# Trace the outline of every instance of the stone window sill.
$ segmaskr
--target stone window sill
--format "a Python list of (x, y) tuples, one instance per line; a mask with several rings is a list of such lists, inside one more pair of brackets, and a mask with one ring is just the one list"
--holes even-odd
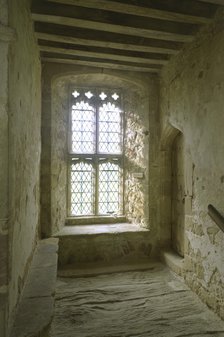
[(110, 224), (123, 223), (127, 222), (127, 220), (125, 216), (113, 216), (109, 215), (111, 216), (93, 216), (75, 217), (70, 217), (66, 218), (65, 224), (66, 226), (83, 225), (87, 225), (106, 224)]

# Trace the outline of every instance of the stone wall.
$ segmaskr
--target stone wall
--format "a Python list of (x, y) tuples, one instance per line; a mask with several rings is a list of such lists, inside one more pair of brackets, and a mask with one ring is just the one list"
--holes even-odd
[[(43, 197), (42, 223), (47, 225), (41, 231), (48, 233), (54, 233), (59, 230), (64, 226), (67, 215), (66, 199), (67, 195), (67, 139), (68, 117), (68, 89), (69, 85), (85, 86), (100, 86), (120, 88), (123, 90), (125, 118), (125, 213), (129, 221), (142, 224), (144, 226), (154, 228), (149, 218), (149, 208), (150, 200), (154, 201), (154, 197), (150, 196), (149, 187), (150, 156), (152, 156), (152, 152), (150, 146), (152, 139), (151, 130), (159, 129), (158, 116), (158, 99), (157, 80), (153, 77), (138, 75), (137, 76), (132, 73), (115, 72), (107, 70), (102, 71), (91, 68), (68, 66), (66, 65), (62, 66), (51, 64), (44, 64), (43, 109), (43, 117), (45, 122), (42, 124), (43, 144), (43, 150), (46, 155), (42, 156), (42, 167)], [(142, 178), (136, 177), (135, 173), (142, 173)], [(49, 223), (47, 219), (51, 218), (51, 228), (48, 227)], [(47, 153), (52, 155), (47, 157)], [(49, 185), (52, 187), (50, 192)]]
[(16, 38), (11, 44), (9, 54), (9, 146), (9, 194), (10, 234), (9, 279), (10, 283), (9, 292), (9, 312), (11, 317), (18, 300), (21, 293), (28, 268), (36, 242), (38, 234), (39, 218), (39, 184), (41, 143), (40, 138), (40, 124), (41, 112), (40, 100), (41, 90), (40, 83), (41, 69), (38, 50), (35, 38), (33, 32), (33, 28), (29, 10), (30, 6), (30, 0), (20, 0), (22, 1), (11, 0), (9, 3), (9, 25), (15, 30)]
[[(207, 207), (211, 202), (219, 211), (224, 212), (223, 196), (224, 172), (224, 158), (223, 154), (224, 144), (224, 135), (223, 131), (224, 121), (223, 101), (224, 83), (224, 31), (223, 27), (224, 13), (220, 12), (217, 16), (215, 24), (200, 33), (195, 42), (187, 47), (182, 53), (172, 59), (168, 66), (164, 68), (161, 80), (161, 132), (162, 136), (161, 149), (161, 160), (162, 166), (169, 168), (168, 162), (169, 158), (169, 146), (165, 147), (166, 143), (171, 145), (175, 133), (174, 128), (182, 131), (185, 142), (185, 245), (184, 259), (185, 277), (190, 287), (214, 310), (224, 318), (224, 267), (224, 252), (223, 248), (224, 240), (224, 234), (210, 218), (207, 213)], [(169, 194), (170, 189), (170, 170), (161, 171), (162, 188), (166, 188)], [(168, 234), (170, 215), (169, 211), (170, 205), (167, 197), (167, 223), (164, 219), (165, 213), (161, 222), (161, 230)]]
[[(7, 82), (8, 66), (7, 58), (8, 52), (8, 44), (4, 41), (2, 41), (2, 37), (0, 32), (0, 72), (1, 76), (0, 91), (0, 155), (1, 159), (0, 164), (0, 183), (1, 187), (0, 192), (0, 325), (4, 331), (5, 329), (6, 299), (7, 293), (6, 287), (8, 282), (8, 274), (7, 270), (8, 258), (8, 110), (7, 103), (8, 81)], [(4, 332), (0, 333), (0, 337), (4, 336)]]
[(8, 55), (9, 45), (14, 38), (14, 31), (8, 25), (8, 1), (4, 0), (0, 0), (0, 76), (1, 80), (0, 81), (0, 159), (0, 203), (0, 337), (5, 337), (7, 332), (8, 308), (8, 240), (9, 209), (8, 186), (9, 181), (8, 172), (9, 163), (8, 160), (8, 87)]

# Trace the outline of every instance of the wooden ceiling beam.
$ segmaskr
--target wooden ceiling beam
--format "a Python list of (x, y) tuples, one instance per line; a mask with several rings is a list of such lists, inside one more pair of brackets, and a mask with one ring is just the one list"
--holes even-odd
[(186, 35), (187, 34), (174, 33), (163, 31), (151, 29), (139, 28), (119, 25), (93, 21), (74, 18), (72, 17), (68, 17), (57, 15), (53, 15), (41, 13), (37, 13), (33, 12), (32, 15), (34, 21), (49, 23), (58, 24), (75, 27), (89, 29), (106, 31), (107, 32), (118, 33), (142, 37), (142, 38), (146, 38), (159, 39), (168, 41), (185, 42), (190, 42), (194, 39), (192, 34)]
[(68, 59), (60, 57), (51, 57), (47, 55), (41, 57), (42, 62), (56, 63), (63, 64), (69, 64), (85, 66), (92, 67), (111, 69), (126, 71), (131, 71), (149, 73), (153, 73), (158, 74), (161, 70), (156, 68), (150, 67), (146, 67), (139, 65), (133, 65), (131, 66), (119, 64), (110, 63), (108, 62), (102, 63), (101, 60), (99, 62), (91, 61), (80, 60), (72, 59)]
[[(147, 7), (138, 6), (130, 4), (122, 3), (114, 1), (102, 0), (84, 0), (86, 1), (80, 0), (47, 0), (50, 2), (56, 2), (62, 4), (70, 5), (79, 6), (87, 8), (97, 9), (111, 11), (119, 13), (135, 15), (144, 17), (177, 22), (181, 22), (193, 24), (206, 24), (212, 21), (210, 18), (203, 17), (190, 15), (174, 12), (162, 10), (155, 9)], [(210, 0), (210, 2), (216, 1), (218, 2), (223, 0)]]
[[(146, 38), (135, 36), (113, 33), (108, 33), (105, 31), (98, 31), (89, 29), (85, 29), (74, 27), (70, 27), (62, 25), (43, 23), (35, 22), (34, 26), (35, 32), (42, 33), (46, 33), (57, 36), (62, 37), (70, 38), (81, 41), (85, 45), (91, 45), (93, 44), (99, 47), (105, 47), (124, 50), (130, 46), (130, 50), (142, 51), (145, 52), (149, 51), (168, 54), (175, 54), (183, 47), (183, 43), (171, 41), (158, 40), (154, 39)], [(147, 48), (151, 48), (156, 50), (147, 50)]]
[(78, 38), (70, 36), (59, 35), (41, 32), (36, 31), (38, 32), (35, 33), (38, 39), (46, 40), (47, 41), (64, 43), (76, 45), (79, 45), (95, 47), (108, 48), (122, 50), (142, 52), (150, 53), (149, 52), (165, 54), (176, 54), (178, 51), (178, 49), (173, 49), (163, 46), (165, 47), (148, 46), (135, 44), (125, 43), (119, 43), (107, 41), (103, 41), (90, 39), (86, 39)]
[(211, 4), (224, 6), (224, 0), (197, 0), (199, 1)]
[(50, 53), (56, 53), (66, 55), (76, 56), (83, 57), (96, 58), (105, 60), (116, 61), (132, 62), (136, 63), (153, 64), (157, 64), (162, 65), (167, 64), (168, 60), (168, 59), (161, 58), (161, 59), (157, 57), (155, 58), (151, 57), (150, 59), (150, 53), (148, 58), (139, 57), (135, 56), (136, 57), (123, 55), (104, 53), (91, 51), (87, 51), (74, 49), (69, 49), (51, 46), (45, 45), (39, 45), (40, 51), (42, 51)]
[(179, 23), (171, 21), (144, 18), (134, 15), (130, 15), (119, 13), (113, 13), (113, 12), (75, 6), (43, 1), (38, 1), (33, 3), (32, 8), (33, 17), (34, 21), (38, 21), (48, 23), (60, 24), (66, 26), (92, 30), (99, 31), (103, 31), (109, 33), (123, 34), (131, 36), (137, 36), (143, 38), (159, 39), (161, 40), (181, 42), (188, 42), (192, 41), (194, 35), (198, 28), (198, 25), (182, 23)]

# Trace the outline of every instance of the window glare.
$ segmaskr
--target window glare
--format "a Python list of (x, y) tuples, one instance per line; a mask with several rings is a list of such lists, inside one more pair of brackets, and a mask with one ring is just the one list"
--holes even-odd
[(70, 216), (97, 215), (122, 214), (122, 190), (123, 184), (121, 170), (121, 157), (123, 149), (123, 135), (122, 112), (120, 106), (120, 96), (119, 91), (107, 90), (75, 88), (71, 94), (72, 98), (72, 102), (70, 110), (70, 140), (69, 147), (71, 156), (70, 173)]

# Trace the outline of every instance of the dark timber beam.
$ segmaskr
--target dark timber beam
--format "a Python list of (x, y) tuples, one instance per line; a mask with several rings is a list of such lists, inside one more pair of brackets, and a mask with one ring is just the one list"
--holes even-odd
[(62, 56), (55, 57), (49, 56), (46, 54), (41, 57), (42, 62), (57, 63), (64, 64), (83, 65), (81, 66), (95, 67), (105, 69), (103, 68), (109, 69), (113, 69), (127, 71), (131, 71), (153, 73), (157, 74), (160, 72), (160, 68), (150, 67), (146, 67), (143, 65), (134, 65), (118, 64), (106, 62), (103, 63), (99, 61), (91, 61), (75, 59), (67, 59)]
[(35, 22), (34, 28), (37, 35), (41, 38), (49, 41), (58, 39), (58, 42), (62, 42), (75, 44), (82, 45), (94, 46), (98, 47), (119, 49), (124, 50), (134, 50), (142, 52), (153, 52), (167, 54), (175, 54), (182, 48), (183, 44), (178, 42), (159, 40), (126, 35), (113, 33), (110, 33), (88, 29), (83, 29), (75, 27), (70, 27), (61, 25), (44, 23)]
[(142, 57), (114, 54), (105, 53), (99, 52), (89, 51), (73, 49), (69, 49), (51, 46), (44, 45), (40, 45), (39, 47), (41, 51), (52, 53), (56, 53), (66, 55), (70, 55), (74, 56), (94, 58), (106, 60), (115, 61), (113, 60), (120, 61), (129, 62), (149, 64), (159, 64), (163, 65), (167, 63), (169, 61), (166, 59), (157, 57), (153, 58), (150, 58), (150, 53), (147, 59)]
[(123, 59), (130, 57), (141, 61), (144, 59), (150, 60), (148, 59), (158, 60), (158, 63), (164, 63), (169, 59), (169, 55), (157, 53), (139, 52), (135, 50), (136, 51), (127, 51), (126, 49), (120, 50), (110, 48), (92, 47), (94, 46), (84, 45), (76, 45), (64, 43), (48, 41), (40, 39), (38, 39), (38, 43), (40, 47), (52, 47), (67, 50), (65, 51), (76, 52), (88, 52), (103, 55), (101, 56), (107, 58), (107, 55), (111, 55), (114, 59), (117, 57), (123, 57)]
[(202, 2), (218, 5), (220, 5), (224, 6), (224, 0), (197, 0)]
[(66, 25), (74, 27), (92, 29), (99, 30), (116, 33), (120, 33), (130, 35), (148, 38), (160, 39), (169, 41), (186, 42), (191, 42), (193, 39), (193, 35), (188, 35), (175, 33), (163, 32), (157, 30), (138, 28), (126, 26), (112, 24), (108, 24), (86, 20), (71, 18), (60, 16), (33, 13), (32, 16), (35, 21), (51, 23)]
[(127, 14), (135, 15), (144, 17), (164, 20), (189, 23), (194, 24), (205, 24), (210, 22), (212, 20), (209, 18), (203, 17), (190, 15), (174, 12), (162, 10), (155, 9), (147, 7), (138, 6), (130, 4), (115, 2), (117, 1), (99, 0), (47, 0), (51, 2), (55, 2), (63, 4), (79, 6), (89, 8), (98, 9), (116, 12), (120, 13)]
[(86, 46), (107, 48), (122, 50), (132, 51), (145, 52), (149, 52), (165, 54), (175, 54), (179, 51), (176, 49), (170, 49), (163, 47), (143, 46), (145, 45), (129, 44), (112, 42), (100, 41), (89, 39), (84, 39), (68, 36), (57, 35), (51, 34), (46, 33), (36, 32), (36, 38), (52, 42), (58, 42), (76, 45), (81, 45)]
[(76, 6), (67, 5), (63, 5), (55, 3), (44, 2), (40, 2), (32, 6), (32, 14), (34, 21), (56, 24), (61, 24), (61, 25), (101, 31), (112, 33), (123, 34), (142, 37), (143, 38), (148, 38), (165, 40), (169, 41), (186, 42), (192, 41), (195, 32), (199, 26), (182, 23), (152, 19), (144, 18), (138, 16), (116, 13), (110, 14), (113, 12), (92, 9), (88, 9)]

